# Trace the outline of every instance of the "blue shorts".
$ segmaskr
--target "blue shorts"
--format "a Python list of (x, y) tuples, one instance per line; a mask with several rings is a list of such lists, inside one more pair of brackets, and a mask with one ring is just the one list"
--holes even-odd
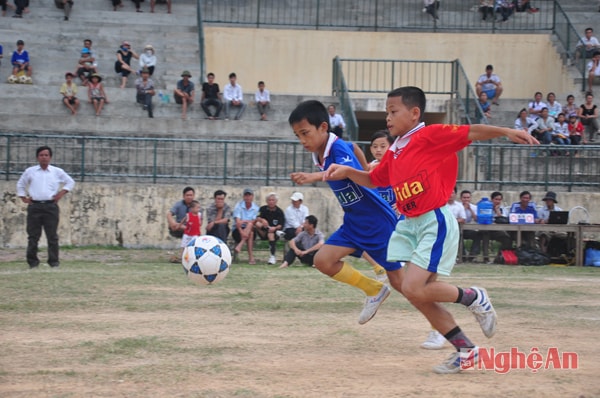
[(443, 206), (419, 216), (399, 221), (390, 239), (388, 260), (408, 261), (430, 272), (449, 276), (456, 262), (460, 235), (458, 223), (447, 206)]
[(484, 91), (487, 95), (488, 99), (494, 99), (496, 95), (496, 89), (491, 89), (489, 90), (482, 90), (483, 93)]
[(387, 248), (389, 236), (383, 236), (367, 241), (362, 241), (354, 234), (343, 225), (327, 239), (326, 244), (336, 246), (351, 248), (356, 249), (351, 255), (358, 258), (362, 256), (363, 252), (367, 252), (377, 263), (386, 269), (386, 271), (392, 271), (400, 269), (402, 265), (399, 261), (387, 261)]

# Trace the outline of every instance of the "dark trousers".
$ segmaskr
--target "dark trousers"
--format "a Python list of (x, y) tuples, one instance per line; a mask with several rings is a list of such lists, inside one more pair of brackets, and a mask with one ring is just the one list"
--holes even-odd
[[(307, 265), (312, 266), (314, 261), (314, 257), (316, 253), (316, 251), (311, 252), (303, 256), (299, 257), (296, 254), (291, 248), (285, 255), (284, 257), (284, 261), (285, 261), (290, 265), (293, 263), (296, 258), (299, 258), (300, 262)], [(305, 250), (302, 246), (301, 244), (297, 244), (297, 248), (301, 250)]]
[[(470, 255), (478, 255), (480, 252), (481, 243), (481, 239), (482, 239), (478, 231), (470, 230), (466, 230), (464, 231), (463, 232), (463, 239), (466, 240), (472, 240), (472, 245), (470, 251)], [(463, 245), (463, 249), (464, 253), (462, 254), (466, 254), (466, 251)]]
[(39, 266), (38, 249), (38, 243), (43, 229), (47, 238), (48, 250), (48, 263), (52, 266), (59, 266), (59, 240), (57, 232), (59, 221), (59, 208), (57, 204), (53, 203), (42, 204), (40, 203), (31, 203), (27, 209), (27, 225), (28, 243), (26, 255), (28, 264), (32, 267)]
[(294, 239), (296, 236), (296, 228), (286, 228), (284, 231), (285, 234), (284, 239), (288, 241)]
[(343, 128), (340, 126), (336, 126), (332, 128), (331, 127), (330, 132), (334, 133), (337, 137), (342, 138), (343, 138)]
[(136, 98), (138, 103), (143, 104), (146, 109), (148, 110), (148, 114), (152, 116), (152, 95), (148, 93), (137, 93), (137, 94)]
[(208, 236), (209, 235), (214, 236), (220, 239), (224, 242), (227, 242), (227, 239), (230, 232), (230, 227), (226, 224), (215, 224), (212, 229), (206, 231)]
[(22, 15), (25, 8), (29, 6), (29, 0), (15, 0), (16, 12), (15, 10), (16, 15)]
[[(213, 98), (214, 99), (205, 99), (205, 100), (201, 102), (201, 106), (205, 113), (208, 117), (219, 117), (219, 115), (222, 109), (223, 105), (221, 101)], [(216, 110), (214, 115), (213, 115), (208, 107), (213, 106), (217, 109)]]

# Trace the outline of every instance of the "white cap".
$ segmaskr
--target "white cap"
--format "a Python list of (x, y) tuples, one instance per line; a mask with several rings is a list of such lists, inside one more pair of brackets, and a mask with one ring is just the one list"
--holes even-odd
[(299, 200), (303, 201), (303, 194), (299, 192), (294, 192), (290, 198), (291, 200), (295, 201), (299, 201)]

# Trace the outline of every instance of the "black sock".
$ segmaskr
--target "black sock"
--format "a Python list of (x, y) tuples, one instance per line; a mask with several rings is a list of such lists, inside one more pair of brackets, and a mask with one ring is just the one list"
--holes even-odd
[(456, 327), (444, 335), (444, 336), (459, 352), (461, 348), (473, 348), (474, 344), (470, 341), (458, 326)]
[(269, 243), (270, 251), (271, 255), (275, 255), (276, 245), (276, 241), (269, 241)]
[(463, 289), (459, 287), (458, 288), (458, 295), (457, 299), (454, 303), (459, 303), (464, 305), (467, 306), (471, 305), (475, 300), (477, 298), (477, 294), (475, 290), (468, 288)]

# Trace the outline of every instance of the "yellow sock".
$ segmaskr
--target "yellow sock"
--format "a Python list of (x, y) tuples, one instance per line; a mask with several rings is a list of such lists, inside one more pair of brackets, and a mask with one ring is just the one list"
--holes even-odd
[(363, 290), (367, 296), (374, 296), (378, 294), (382, 287), (383, 283), (367, 277), (347, 263), (345, 261), (341, 270), (336, 274), (332, 278), (340, 282), (345, 283)]
[(373, 270), (376, 275), (381, 275), (386, 274), (386, 269), (378, 264), (372, 264), (372, 266)]

